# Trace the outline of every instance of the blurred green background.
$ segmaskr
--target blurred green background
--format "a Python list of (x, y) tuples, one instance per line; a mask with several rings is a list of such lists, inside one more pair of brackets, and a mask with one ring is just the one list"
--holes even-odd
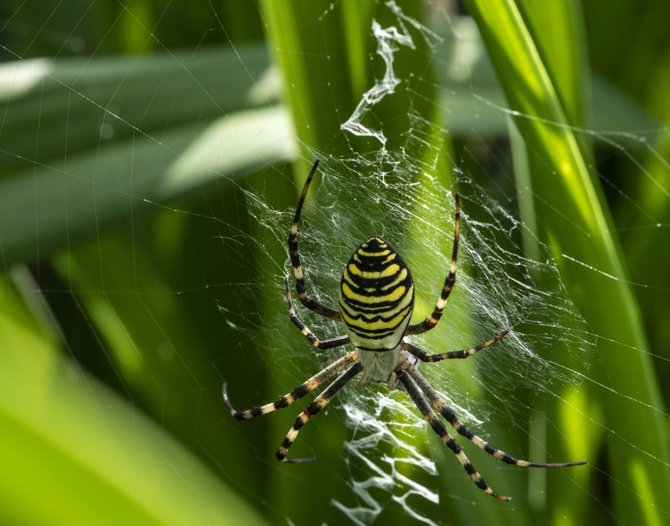
[[(410, 157), (442, 174), (421, 191), (454, 184), (455, 167), (495, 194), (515, 196), (506, 203), (533, 234), (522, 240), (528, 258), (538, 256), (537, 238), (550, 248), (566, 288), (596, 344), (584, 363), (564, 363), (585, 380), (557, 391), (536, 410), (553, 415), (542, 446), (558, 459), (588, 458), (586, 469), (547, 473), (546, 481), (468, 452), (493, 486), (516, 499), (507, 505), (482, 495), (427, 429), (412, 440), (438, 461), (438, 477), (407, 469), (407, 476), (441, 495), (439, 503), (409, 502), (421, 515), (438, 524), (670, 524), (670, 457), (668, 440), (670, 277), (669, 195), (670, 42), (667, 38), (670, 4), (663, 1), (486, 1), (447, 2), (299, 1), (118, 2), (104, 1), (25, 2), (6, 0), (0, 7), (0, 259), (3, 264), (0, 291), (0, 522), (4, 524), (351, 524), (331, 502), (357, 503), (351, 483), (366, 468), (343, 461), (343, 446), (351, 432), (331, 412), (310, 429), (308, 441), (320, 460), (304, 467), (279, 465), (272, 456), (298, 410), (240, 424), (226, 413), (219, 389), (224, 378), (241, 405), (272, 399), (316, 371), (308, 351), (293, 363), (275, 364), (266, 351), (278, 336), (294, 347), (305, 343), (290, 329), (280, 291), (285, 248), (248, 210), (247, 189), (260, 196), (270, 209), (290, 210), (315, 150), (328, 156), (368, 155), (378, 144), (342, 133), (340, 126), (383, 70), (371, 29), (374, 21), (415, 31), (415, 49), (401, 49), (393, 68), (403, 82), (394, 95), (375, 108), (373, 122), (384, 124), (389, 149), (410, 147)], [(380, 509), (367, 523), (415, 524), (395, 498), (407, 488), (373, 492)], [(485, 429), (497, 445), (511, 444), (523, 459), (524, 433), (495, 420)], [(407, 140), (411, 114), (435, 125), (420, 141)], [(255, 328), (266, 320), (286, 322), (286, 332), (266, 334)], [(482, 100), (510, 111), (481, 112)], [(434, 223), (440, 215), (416, 211)]]

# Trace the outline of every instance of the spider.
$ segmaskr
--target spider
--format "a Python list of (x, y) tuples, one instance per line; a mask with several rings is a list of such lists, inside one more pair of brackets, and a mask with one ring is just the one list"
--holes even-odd
[(302, 209), (308, 190), (319, 164), (317, 159), (311, 169), (299, 199), (288, 239), (289, 252), (299, 300), (308, 309), (326, 318), (344, 323), (346, 335), (320, 340), (295, 313), (288, 277), (285, 277), (285, 291), (290, 319), (315, 349), (330, 349), (352, 343), (354, 350), (341, 357), (276, 401), (244, 410), (236, 410), (229, 400), (225, 382), (223, 386), (223, 398), (232, 416), (239, 420), (246, 420), (284, 408), (316, 389), (335, 375), (340, 375), (327, 386), (297, 418), (276, 453), (277, 460), (289, 463), (311, 462), (316, 458), (289, 458), (287, 454), (302, 427), (331, 401), (338, 391), (360, 373), (362, 386), (370, 382), (385, 382), (392, 390), (399, 381), (428, 424), (455, 456), (475, 484), (486, 493), (502, 501), (509, 501), (510, 497), (500, 495), (491, 489), (438, 417), (438, 412), (461, 435), (487, 453), (505, 463), (523, 467), (555, 468), (582, 465), (587, 462), (541, 463), (518, 459), (495, 447), (469, 430), (416, 368), (418, 361), (433, 363), (448, 359), (465, 359), (501, 340), (509, 331), (505, 330), (472, 348), (436, 354), (430, 354), (409, 342), (405, 337), (424, 333), (434, 328), (441, 318), (456, 279), (460, 224), (460, 199), (455, 195), (455, 228), (450, 267), (440, 295), (432, 314), (419, 323), (409, 324), (414, 305), (414, 287), (410, 271), (399, 254), (385, 241), (377, 237), (372, 237), (360, 245), (344, 268), (339, 289), (339, 311), (322, 305), (307, 294), (298, 248), (298, 227)]

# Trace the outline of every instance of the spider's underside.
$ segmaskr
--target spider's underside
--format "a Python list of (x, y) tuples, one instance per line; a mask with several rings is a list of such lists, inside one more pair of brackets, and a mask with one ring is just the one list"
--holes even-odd
[(380, 238), (373, 237), (361, 244), (344, 268), (339, 291), (339, 311), (320, 304), (307, 294), (298, 248), (297, 234), (300, 217), (309, 186), (319, 164), (318, 159), (312, 167), (299, 199), (288, 240), (289, 251), (299, 300), (305, 307), (326, 318), (344, 323), (346, 335), (324, 340), (317, 338), (298, 316), (294, 308), (288, 278), (284, 278), (290, 319), (315, 348), (326, 349), (351, 343), (355, 349), (337, 360), (274, 402), (240, 411), (232, 407), (223, 384), (223, 397), (233, 416), (239, 420), (249, 419), (283, 408), (316, 389), (327, 380), (339, 374), (297, 418), (276, 454), (279, 460), (292, 463), (307, 462), (315, 459), (291, 459), (286, 456), (301, 428), (327, 404), (343, 386), (361, 372), (361, 383), (382, 382), (393, 388), (399, 381), (429, 425), (453, 453), (476, 485), (485, 492), (503, 501), (511, 500), (493, 491), (477, 471), (439, 418), (438, 413), (461, 435), (478, 447), (503, 462), (523, 467), (566, 467), (584, 464), (586, 462), (540, 463), (517, 459), (491, 445), (464, 426), (453, 411), (414, 366), (417, 361), (435, 362), (447, 359), (464, 359), (495, 343), (507, 334), (506, 330), (472, 348), (438, 354), (429, 354), (408, 342), (405, 336), (420, 334), (434, 328), (439, 321), (455, 282), (460, 225), (460, 202), (456, 194), (455, 230), (450, 268), (434, 310), (423, 322), (412, 325), (410, 320), (414, 304), (414, 287), (410, 271), (398, 253)]

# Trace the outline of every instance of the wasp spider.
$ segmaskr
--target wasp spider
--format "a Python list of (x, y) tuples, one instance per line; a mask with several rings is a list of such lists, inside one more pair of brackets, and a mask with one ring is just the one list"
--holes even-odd
[(459, 445), (439, 418), (438, 413), (461, 435), (482, 450), (505, 463), (523, 467), (553, 468), (580, 465), (586, 462), (542, 463), (517, 459), (492, 445), (469, 430), (415, 367), (416, 361), (435, 362), (447, 359), (465, 359), (490, 346), (504, 337), (509, 331), (503, 331), (484, 342), (468, 349), (430, 355), (406, 340), (405, 336), (421, 334), (432, 329), (438, 324), (456, 279), (460, 221), (459, 196), (455, 201), (455, 230), (450, 267), (441, 294), (431, 315), (418, 324), (409, 324), (414, 305), (414, 287), (410, 271), (398, 253), (380, 238), (373, 237), (361, 244), (344, 268), (339, 289), (339, 311), (320, 304), (307, 294), (298, 248), (298, 227), (302, 209), (309, 187), (319, 164), (318, 159), (312, 167), (298, 202), (288, 240), (289, 251), (299, 300), (305, 307), (326, 318), (344, 323), (346, 335), (324, 340), (319, 339), (296, 314), (291, 296), (288, 278), (284, 278), (290, 320), (316, 349), (329, 349), (351, 343), (355, 348), (274, 402), (244, 410), (236, 410), (230, 403), (224, 383), (223, 398), (234, 418), (241, 420), (250, 419), (286, 407), (316, 389), (332, 377), (339, 374), (299, 415), (276, 453), (280, 461), (292, 463), (314, 461), (313, 457), (297, 459), (287, 457), (288, 451), (303, 426), (329, 403), (336, 393), (358, 374), (362, 373), (361, 383), (384, 382), (391, 388), (399, 381), (433, 430), (453, 453), (475, 484), (486, 493), (503, 501), (511, 500), (494, 492), (476, 470)]

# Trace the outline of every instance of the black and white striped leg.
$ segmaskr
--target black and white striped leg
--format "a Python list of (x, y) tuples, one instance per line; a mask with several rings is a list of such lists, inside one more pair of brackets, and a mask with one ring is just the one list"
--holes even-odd
[(339, 390), (361, 371), (363, 367), (360, 362), (356, 362), (346, 371), (342, 374), (314, 399), (314, 401), (300, 414), (287, 434), (282, 444), (276, 452), (277, 459), (283, 462), (292, 463), (302, 463), (314, 461), (316, 458), (304, 458), (292, 459), (287, 457), (287, 452), (297, 437), (301, 428), (314, 416), (320, 412), (332, 399)]
[(293, 305), (288, 277), (285, 277), (285, 291), (289, 314), (291, 321), (309, 341), (313, 347), (321, 349), (328, 349), (344, 345), (349, 343), (349, 337), (346, 335), (326, 340), (319, 340), (297, 315)]
[(486, 493), (502, 501), (510, 501), (510, 497), (500, 495), (491, 489), (469, 460), (454, 437), (449, 434), (437, 415), (431, 408), (427, 401), (423, 397), (419, 388), (409, 372), (413, 368), (410, 366), (405, 369), (401, 368), (397, 369), (396, 372), (398, 378), (404, 386), (407, 392), (423, 416), (437, 435), (438, 435), (447, 447), (454, 453), (458, 460), (475, 484)]
[(459, 194), (455, 194), (455, 223), (454, 238), (449, 272), (445, 280), (441, 294), (434, 309), (433, 313), (422, 322), (408, 327), (406, 334), (410, 335), (423, 333), (435, 327), (441, 318), (449, 296), (454, 286), (456, 280), (457, 264), (457, 260), (460, 232), (460, 199)]
[(350, 363), (357, 360), (357, 356), (354, 351), (337, 360), (313, 376), (303, 383), (297, 386), (290, 392), (281, 397), (275, 401), (270, 403), (244, 410), (238, 410), (234, 408), (229, 400), (227, 392), (227, 385), (225, 382), (222, 387), (223, 398), (232, 416), (238, 420), (244, 420), (267, 414), (290, 405), (296, 400), (315, 390), (324, 382), (339, 372)]
[(320, 315), (333, 320), (341, 321), (341, 316), (339, 311), (326, 307), (307, 295), (303, 271), (301, 266), (298, 248), (298, 238), (297, 240), (299, 222), (303, 205), (308, 191), (309, 186), (315, 174), (319, 164), (318, 158), (314, 163), (304, 184), (291, 227), (288, 239), (288, 248), (294, 275), (296, 280), (296, 289), (299, 299), (304, 306)]
[(401, 348), (405, 351), (409, 352), (423, 362), (436, 362), (447, 359), (465, 359), (490, 346), (498, 341), (508, 334), (510, 330), (504, 330), (488, 340), (476, 346), (463, 350), (452, 351), (438, 354), (429, 354), (420, 348), (406, 341), (401, 342)]
[(482, 450), (505, 463), (522, 467), (554, 468), (575, 466), (585, 464), (585, 461), (557, 463), (540, 463), (517, 459), (505, 452), (495, 447), (469, 430), (465, 425), (461, 423), (457, 416), (451, 408), (447, 406), (441, 397), (432, 387), (424, 377), (414, 368), (407, 368), (406, 372), (418, 386), (435, 410), (439, 412), (454, 428), (458, 433), (466, 438)]

